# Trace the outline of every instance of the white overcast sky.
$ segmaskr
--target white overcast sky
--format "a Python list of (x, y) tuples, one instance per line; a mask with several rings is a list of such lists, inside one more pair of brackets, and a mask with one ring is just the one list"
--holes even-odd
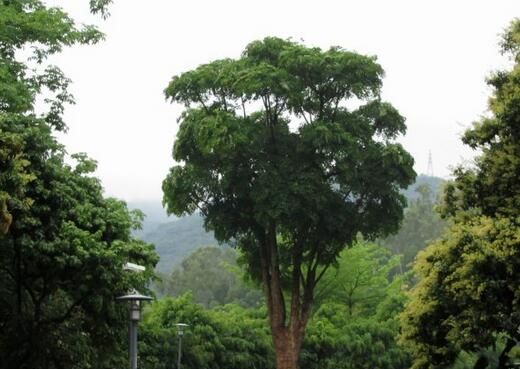
[(401, 142), (415, 158), (417, 173), (426, 173), (429, 150), (433, 156), (434, 175), (448, 177), (452, 166), (472, 158), (472, 153), (462, 146), (459, 135), (472, 123), (485, 113), (489, 91), (484, 79), (490, 72), (509, 63), (498, 51), (499, 36), (512, 19), (520, 16), (520, 0), (450, 0), (339, 1), (209, 0), (178, 1), (168, 0), (116, 0), (110, 9), (111, 17), (104, 21), (88, 14), (87, 0), (49, 0), (48, 4), (61, 6), (81, 23), (97, 23), (107, 39), (98, 45), (71, 48), (53, 59), (73, 81), (72, 89), (78, 104), (67, 108), (65, 116), (70, 131), (60, 138), (70, 153), (84, 151), (100, 163), (96, 175), (101, 178), (107, 194), (131, 201), (156, 200), (162, 198), (161, 183), (172, 163), (171, 150), (177, 127), (176, 119), (182, 109), (165, 101), (163, 91), (172, 76), (212, 60), (227, 57), (238, 57), (249, 41), (271, 36), (301, 40), (307, 45), (327, 48), (335, 45), (364, 54), (375, 55), (386, 72), (382, 97), (393, 104), (407, 119), (408, 132)]

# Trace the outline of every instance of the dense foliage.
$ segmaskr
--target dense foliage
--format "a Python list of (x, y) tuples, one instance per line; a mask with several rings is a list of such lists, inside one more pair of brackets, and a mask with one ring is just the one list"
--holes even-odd
[[(248, 45), (240, 59), (218, 60), (173, 78), (166, 91), (167, 97), (186, 106), (174, 146), (173, 157), (179, 164), (173, 167), (163, 184), (164, 201), (168, 211), (180, 215), (200, 210), (208, 228), (213, 229), (219, 241), (232, 241), (244, 253), (251, 275), (262, 281), (275, 345), (278, 368), (297, 368), (298, 354), (312, 306), (314, 289), (322, 274), (345, 246), (352, 244), (359, 232), (370, 238), (384, 235), (397, 230), (405, 200), (399, 189), (408, 187), (415, 177), (412, 158), (394, 139), (405, 131), (404, 119), (393, 106), (380, 100), (383, 71), (374, 59), (335, 47), (325, 51), (278, 38), (267, 38)], [(346, 103), (355, 99), (359, 107), (351, 109)], [(290, 292), (287, 300), (283, 291)]]
[[(125, 307), (116, 305), (114, 298), (132, 287), (145, 287), (157, 258), (151, 246), (131, 238), (130, 231), (139, 224), (141, 215), (137, 212), (129, 212), (122, 201), (103, 198), (100, 182), (91, 175), (97, 165), (83, 154), (72, 155), (75, 165), (66, 164), (64, 150), (55, 137), (55, 132), (67, 130), (62, 115), (65, 104), (74, 102), (67, 90), (69, 81), (57, 67), (45, 65), (47, 57), (72, 44), (97, 42), (102, 36), (94, 27), (86, 26), (80, 28), (61, 10), (49, 7), (37, 0), (7, 0), (0, 3), (0, 331), (0, 366), (7, 368), (89, 368), (94, 362), (98, 368), (116, 367), (124, 356), (119, 355), (120, 335), (124, 333)], [(125, 275), (121, 266), (129, 259), (147, 266), (150, 271), (138, 277)], [(105, 11), (106, 1), (91, 1), (93, 11)], [(43, 100), (38, 109), (42, 113), (35, 113), (36, 100)]]
[(321, 282), (318, 291), (317, 309), (309, 324), (301, 355), (302, 367), (312, 369), (343, 368), (347, 369), (366, 368), (409, 368), (410, 358), (406, 349), (398, 345), (396, 340), (399, 330), (397, 316), (402, 310), (406, 300), (405, 291), (409, 276), (400, 275), (394, 277), (392, 271), (397, 268), (399, 261), (397, 256), (391, 256), (389, 251), (382, 247), (374, 244), (360, 243), (342, 252), (339, 259), (337, 269), (329, 270)]
[(341, 304), (346, 315), (352, 317), (374, 316), (376, 307), (387, 297), (391, 283), (391, 272), (398, 268), (400, 256), (391, 256), (390, 252), (384, 248), (375, 244), (358, 243), (352, 247), (343, 251), (340, 256), (336, 267), (329, 269), (318, 286), (316, 293), (316, 303), (331, 302)]
[[(69, 81), (57, 67), (44, 65), (47, 56), (58, 52), (64, 47), (76, 43), (95, 43), (103, 36), (91, 26), (79, 30), (67, 15), (58, 9), (48, 9), (41, 2), (32, 0), (3, 1), (0, 7), (0, 165), (0, 228), (3, 233), (7, 232), (13, 220), (12, 209), (17, 208), (27, 208), (32, 200), (25, 195), (26, 185), (36, 176), (26, 168), (30, 163), (30, 150), (36, 150), (35, 155), (59, 150), (59, 146), (51, 136), (52, 129), (65, 130), (65, 125), (61, 118), (65, 103), (73, 102), (72, 96), (66, 91)], [(46, 110), (37, 117), (34, 113), (36, 99), (42, 91), (46, 93)], [(21, 50), (33, 49), (27, 60), (20, 59)], [(39, 147), (26, 147), (31, 144)]]
[[(503, 39), (502, 51), (512, 56), (512, 69), (495, 73), (488, 81), (494, 92), (489, 102), (490, 116), (484, 118), (465, 133), (462, 142), (481, 152), (473, 167), (459, 167), (455, 172), (455, 179), (446, 189), (443, 214), (451, 219), (452, 224), (446, 234), (421, 254), (415, 269), (421, 280), (413, 292), (402, 319), (403, 331), (402, 340), (414, 350), (414, 368), (440, 368), (452, 363), (462, 350), (479, 353), (504, 341), (497, 368), (506, 368), (508, 359), (508, 353), (520, 339), (518, 328), (520, 324), (520, 292), (518, 288), (520, 281), (520, 219), (519, 215), (520, 195), (520, 129), (520, 19), (511, 24)], [(483, 357), (475, 363), (475, 367), (487, 367), (487, 359)]]
[(190, 324), (183, 337), (182, 349), (182, 367), (188, 369), (248, 369), (261, 368), (266, 369), (273, 368), (273, 350), (268, 328), (265, 309), (246, 309), (237, 305), (227, 305), (208, 310), (193, 302), (190, 295), (184, 295), (174, 299), (166, 297), (153, 304), (147, 311), (141, 326), (140, 366), (145, 369), (169, 369), (176, 366), (178, 344), (176, 323)]
[(372, 316), (360, 317), (353, 319), (346, 314), (343, 305), (333, 304), (327, 304), (322, 306), (310, 322), (302, 350), (301, 359), (302, 367), (313, 369), (370, 369), (374, 368), (389, 369), (407, 369), (410, 365), (410, 358), (406, 350), (398, 345), (396, 339), (398, 332), (398, 324), (393, 320), (380, 320)]

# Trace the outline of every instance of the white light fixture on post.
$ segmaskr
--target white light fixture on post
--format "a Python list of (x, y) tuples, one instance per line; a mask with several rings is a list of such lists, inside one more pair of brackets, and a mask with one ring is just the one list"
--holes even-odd
[(178, 356), (177, 369), (181, 369), (181, 365), (182, 347), (182, 339), (184, 332), (184, 328), (186, 328), (190, 325), (183, 323), (177, 323), (176, 326), (177, 326), (178, 344)]

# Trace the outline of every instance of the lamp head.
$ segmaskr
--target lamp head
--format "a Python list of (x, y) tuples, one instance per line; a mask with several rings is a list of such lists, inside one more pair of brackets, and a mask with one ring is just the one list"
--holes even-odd
[(184, 328), (188, 327), (190, 325), (183, 323), (176, 323), (175, 326), (176, 324), (178, 331), (177, 329), (177, 334), (180, 336), (182, 336), (184, 332)]
[(130, 320), (134, 321), (138, 321), (140, 318), (140, 301), (148, 301), (153, 300), (153, 297), (143, 295), (135, 291), (133, 293), (122, 296), (117, 297), (116, 300), (123, 301), (130, 301)]
[(134, 263), (128, 262), (123, 265), (123, 269), (125, 270), (134, 272), (139, 273), (143, 272), (147, 269), (145, 267)]

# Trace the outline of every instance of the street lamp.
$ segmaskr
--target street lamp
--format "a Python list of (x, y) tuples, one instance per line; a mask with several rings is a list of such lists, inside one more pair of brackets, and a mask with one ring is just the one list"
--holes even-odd
[(131, 369), (137, 369), (137, 330), (138, 322), (140, 319), (140, 301), (148, 301), (153, 299), (152, 297), (143, 295), (134, 290), (132, 293), (122, 296), (115, 298), (118, 300), (123, 301), (127, 301), (130, 303), (129, 318), (129, 360)]
[(182, 347), (182, 337), (184, 333), (184, 328), (188, 327), (190, 325), (183, 323), (177, 323), (176, 326), (177, 326), (178, 344), (178, 356), (177, 369), (181, 369), (181, 365)]

